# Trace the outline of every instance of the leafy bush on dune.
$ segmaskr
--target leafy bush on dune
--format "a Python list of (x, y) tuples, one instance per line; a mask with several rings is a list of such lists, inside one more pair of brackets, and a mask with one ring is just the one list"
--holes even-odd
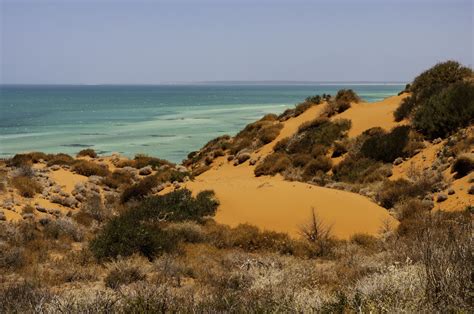
[(136, 154), (133, 160), (126, 160), (120, 161), (117, 165), (117, 167), (132, 167), (138, 169), (148, 166), (150, 166), (155, 170), (161, 167), (162, 166), (172, 166), (173, 164), (166, 160), (154, 157), (152, 157), (142, 154)]
[(26, 176), (18, 176), (13, 178), (12, 179), (12, 183), (15, 188), (16, 188), (21, 196), (31, 198), (37, 193), (41, 193), (43, 189), (43, 187), (33, 178)]
[(142, 202), (136, 208), (132, 208), (109, 221), (95, 238), (91, 242), (90, 247), (97, 259), (114, 258), (118, 256), (128, 256), (135, 253), (139, 253), (150, 259), (159, 253), (172, 251), (178, 243), (176, 235), (163, 229), (160, 224), (166, 222), (189, 220), (200, 221), (206, 216), (214, 215), (218, 205), (212, 191), (203, 191), (193, 198), (191, 191), (183, 189), (160, 196), (151, 197)]
[(325, 173), (332, 169), (332, 163), (331, 159), (325, 156), (319, 156), (315, 158), (317, 159), (312, 160), (306, 165), (304, 169), (303, 176), (304, 178), (309, 179), (313, 177), (320, 172)]
[(291, 166), (291, 161), (289, 157), (284, 153), (274, 153), (269, 155), (261, 162), (257, 166), (254, 171), (254, 172), (257, 177), (263, 175), (274, 175), (283, 172)]
[(125, 185), (129, 185), (131, 184), (133, 175), (129, 172), (121, 171), (116, 170), (103, 178), (102, 183), (111, 188), (118, 188), (121, 186)]
[(399, 122), (409, 117), (415, 106), (415, 104), (414, 99), (410, 96), (403, 99), (399, 106), (394, 112), (394, 117), (396, 122)]
[(230, 149), (230, 153), (234, 155), (240, 151), (244, 149), (254, 150), (274, 140), (279, 134), (283, 126), (277, 119), (276, 115), (266, 115), (261, 119), (253, 123), (249, 124), (233, 138), (233, 142)]
[(96, 158), (97, 156), (97, 152), (96, 154), (95, 150), (88, 148), (90, 149), (85, 149), (78, 152), (76, 156), (78, 157), (82, 157), (87, 156), (92, 158)]
[(419, 107), (415, 113), (413, 119), (413, 125), (429, 138), (445, 137), (459, 129), (468, 125), (474, 120), (474, 84), (466, 82), (459, 82), (449, 86), (439, 93), (433, 95), (425, 102), (423, 106)]
[(102, 166), (90, 161), (83, 160), (79, 160), (74, 163), (72, 170), (81, 175), (88, 176), (99, 176), (104, 177), (109, 176), (110, 172), (107, 167)]
[(128, 187), (122, 192), (121, 199), (121, 203), (125, 203), (133, 199), (141, 199), (151, 193), (153, 189), (159, 184), (159, 182), (156, 175), (152, 175), (147, 177), (132, 185)]
[[(447, 62), (439, 63), (417, 76), (409, 88), (411, 96), (405, 99), (394, 113), (395, 120), (400, 121), (409, 117), (414, 118), (414, 124), (418, 123), (417, 127), (430, 137), (443, 136), (455, 129), (461, 127), (465, 120), (457, 116), (463, 113), (467, 113), (466, 108), (472, 100), (472, 94), (456, 91), (454, 90), (462, 88), (453, 88), (448, 92), (444, 92), (443, 95), (437, 95), (454, 85), (463, 85), (462, 82), (473, 76), (472, 70), (454, 61), (445, 61)], [(431, 123), (434, 126), (441, 126), (441, 130), (436, 133), (436, 127), (429, 126)], [(450, 117), (451, 113), (451, 109), (455, 117)], [(443, 126), (448, 123), (449, 127)], [(433, 118), (436, 122), (432, 123)], [(469, 82), (463, 83), (469, 85)], [(471, 115), (470, 119), (472, 119), (472, 110)]]
[(384, 133), (375, 135), (368, 138), (363, 144), (361, 148), (361, 153), (366, 157), (385, 162), (393, 162), (396, 158), (405, 156), (406, 154), (405, 148), (407, 145), (409, 140), (410, 126), (400, 126), (395, 128), (389, 133)]
[(377, 174), (378, 170), (383, 164), (370, 158), (366, 158), (347, 154), (349, 155), (339, 163), (339, 164), (333, 167), (333, 177), (336, 181), (340, 181), (352, 183), (367, 183), (382, 179), (378, 176), (374, 176), (374, 174)]

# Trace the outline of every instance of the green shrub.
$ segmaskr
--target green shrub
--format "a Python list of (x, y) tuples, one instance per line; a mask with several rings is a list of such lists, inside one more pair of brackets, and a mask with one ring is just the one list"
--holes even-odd
[(272, 115), (266, 115), (261, 119), (253, 123), (249, 124), (234, 137), (232, 145), (229, 152), (233, 155), (244, 149), (254, 150), (274, 140), (279, 134), (283, 126), (280, 122), (274, 120), (275, 117)]
[(95, 150), (88, 148), (90, 149), (85, 149), (78, 152), (76, 156), (78, 157), (82, 157), (87, 156), (92, 158), (96, 158), (97, 156), (97, 152), (96, 154)]
[(263, 175), (274, 175), (283, 172), (291, 166), (291, 160), (287, 155), (283, 153), (276, 152), (267, 156), (266, 156), (264, 160), (258, 164), (254, 171), (254, 172), (257, 177)]
[(469, 155), (465, 155), (458, 157), (453, 164), (451, 168), (452, 173), (456, 172), (456, 176), (459, 178), (463, 177), (470, 173), (470, 172), (474, 171), (474, 157)]
[(466, 82), (460, 82), (451, 85), (437, 94), (432, 95), (426, 102), (425, 105), (418, 108), (413, 118), (413, 125), (424, 134), (430, 138), (444, 137), (454, 132), (460, 128), (467, 126), (474, 120), (474, 84)]
[(351, 89), (342, 89), (338, 91), (335, 97), (335, 101), (338, 103), (345, 103), (356, 102), (356, 103), (360, 101), (360, 97)]
[(12, 184), (18, 191), (20, 195), (24, 197), (31, 198), (37, 193), (41, 193), (43, 189), (43, 188), (40, 183), (39, 183), (33, 178), (26, 176), (18, 176), (13, 178), (12, 179)]
[(291, 157), (292, 164), (294, 167), (301, 168), (305, 167), (308, 164), (313, 160), (312, 156), (308, 154), (292, 154)]
[(163, 252), (169, 252), (175, 249), (178, 243), (178, 238), (175, 233), (164, 230), (161, 225), (162, 223), (188, 220), (201, 221), (207, 216), (214, 215), (218, 205), (212, 191), (202, 191), (194, 198), (189, 190), (182, 189), (160, 196), (150, 197), (142, 202), (136, 207), (124, 212), (120, 215), (111, 219), (91, 242), (90, 247), (96, 258), (101, 259), (114, 258), (118, 256), (128, 256), (135, 253), (139, 253), (150, 259)]
[(122, 193), (121, 198), (121, 203), (125, 203), (133, 199), (141, 199), (151, 193), (153, 188), (157, 186), (159, 182), (156, 175), (152, 175), (147, 177), (136, 183), (131, 186), (127, 187)]
[(404, 98), (399, 106), (394, 112), (394, 117), (396, 122), (399, 122), (409, 117), (415, 106), (415, 104), (414, 99), (410, 96), (405, 98)]
[(81, 175), (88, 176), (99, 176), (104, 177), (109, 176), (110, 172), (107, 167), (102, 166), (90, 161), (83, 160), (79, 160), (74, 163), (72, 170)]
[(311, 178), (320, 172), (326, 173), (327, 172), (332, 169), (332, 163), (331, 159), (325, 156), (318, 156), (317, 158), (308, 163), (304, 170), (303, 177), (307, 179)]
[(373, 159), (385, 162), (393, 162), (396, 158), (405, 156), (406, 154), (405, 148), (409, 141), (410, 126), (397, 126), (390, 133), (374, 135), (374, 136), (368, 138), (362, 145), (361, 150), (362, 155)]
[(320, 95), (316, 95), (314, 96), (310, 96), (305, 99), (306, 102), (308, 102), (316, 104), (320, 104), (322, 100), (322, 97)]
[(404, 118), (409, 117), (412, 113), (417, 111), (425, 106), (430, 98), (433, 97), (452, 84), (460, 82), (472, 76), (472, 70), (454, 61), (447, 61), (445, 62), (436, 64), (436, 65), (417, 76), (409, 88), (412, 94), (410, 99), (401, 103), (400, 108), (395, 111), (395, 120), (400, 121)]
[(382, 165), (382, 163), (369, 158), (366, 158), (347, 154), (349, 155), (339, 163), (339, 164), (333, 167), (333, 178), (337, 181), (341, 181), (353, 183), (368, 183), (374, 181), (380, 178), (372, 176)]
[(298, 153), (304, 153), (311, 154), (315, 145), (331, 146), (335, 140), (339, 139), (345, 136), (345, 132), (350, 129), (351, 125), (350, 120), (341, 120), (331, 121), (325, 118), (318, 118), (314, 120), (303, 124), (299, 127), (298, 132), (288, 143), (286, 149), (289, 154)]

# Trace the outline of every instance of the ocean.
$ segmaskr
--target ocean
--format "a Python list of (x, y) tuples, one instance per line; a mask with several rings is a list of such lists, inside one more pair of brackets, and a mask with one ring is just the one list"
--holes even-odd
[(117, 86), (102, 85), (98, 86), (52, 86), (6, 85), (0, 86), (0, 157), (5, 158), (21, 152), (36, 151), (51, 153), (65, 152), (73, 155), (83, 148), (92, 148), (103, 155), (115, 152), (131, 157), (136, 154), (141, 153), (178, 162), (185, 158), (188, 153), (201, 147), (208, 141), (218, 136), (226, 134), (233, 135), (247, 124), (256, 120), (267, 113), (280, 113), (304, 100), (307, 96), (324, 93), (334, 95), (341, 88), (352, 88), (366, 101), (373, 102), (398, 93), (404, 88), (404, 84), (311, 84), (297, 85), (271, 84), (267, 85), (223, 84), (199, 84), (191, 85)]

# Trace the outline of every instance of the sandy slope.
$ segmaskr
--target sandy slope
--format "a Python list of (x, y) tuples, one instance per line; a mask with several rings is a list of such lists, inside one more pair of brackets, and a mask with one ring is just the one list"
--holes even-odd
[(201, 175), (193, 182), (189, 182), (185, 185), (193, 191), (212, 189), (221, 203), (215, 218), (218, 222), (234, 226), (240, 223), (250, 223), (263, 229), (286, 232), (294, 236), (298, 235), (300, 225), (308, 221), (312, 207), (316, 211), (319, 217), (332, 226), (333, 233), (338, 237), (347, 238), (355, 233), (362, 232), (373, 234), (377, 234), (383, 221), (389, 221), (394, 224), (394, 220), (387, 211), (360, 195), (352, 193), (314, 186), (305, 183), (284, 181), (281, 176), (256, 178), (253, 174), (253, 167), (245, 164), (236, 167), (221, 158), (217, 162), (218, 166)]
[(380, 127), (386, 130), (389, 130), (394, 127), (403, 123), (404, 122), (398, 123), (394, 121), (393, 114), (394, 110), (398, 107), (402, 99), (408, 96), (408, 94), (401, 94), (403, 95), (389, 97), (379, 102), (371, 103), (365, 103), (363, 102), (351, 105), (351, 108), (333, 118), (337, 119), (341, 118), (352, 120), (352, 126), (348, 133), (349, 137), (355, 137), (359, 135), (369, 128)]
[[(221, 203), (215, 218), (218, 222), (235, 226), (240, 223), (251, 223), (263, 229), (286, 232), (294, 236), (298, 235), (300, 225), (304, 223), (309, 219), (312, 208), (316, 211), (319, 217), (332, 226), (333, 233), (340, 238), (349, 238), (352, 234), (362, 232), (376, 235), (385, 221), (395, 226), (396, 222), (387, 211), (367, 198), (357, 194), (320, 187), (298, 182), (285, 181), (281, 176), (256, 178), (253, 173), (254, 167), (246, 163), (235, 167), (223, 157), (214, 160), (212, 169), (202, 174), (192, 182), (185, 183), (187, 187), (195, 192), (207, 189), (213, 189)], [(375, 111), (376, 116), (386, 116), (388, 111), (397, 106), (402, 97), (392, 97), (381, 103), (383, 110), (378, 109), (376, 104), (362, 104), (354, 107), (346, 114), (346, 118), (354, 119), (357, 133), (374, 126), (379, 126), (389, 129), (393, 123), (388, 118), (377, 119), (378, 123), (374, 123), (370, 118), (371, 110)], [(272, 142), (264, 146), (257, 152), (253, 154), (253, 158), (263, 157), (270, 153), (273, 147), (278, 141), (295, 133), (300, 125), (317, 117), (321, 112), (323, 105), (311, 108), (301, 115), (284, 122), (284, 126), (279, 136)], [(369, 115), (369, 119), (365, 119), (365, 115)]]

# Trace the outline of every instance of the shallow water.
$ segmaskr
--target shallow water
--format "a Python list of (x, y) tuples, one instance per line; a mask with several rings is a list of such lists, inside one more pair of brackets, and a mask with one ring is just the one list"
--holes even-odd
[(364, 100), (372, 102), (396, 94), (405, 87), (401, 84), (368, 84), (344, 85), (321, 84), (317, 85), (170, 85), (148, 86), (0, 86), (0, 157), (8, 157), (20, 152), (32, 151), (76, 153), (83, 148), (90, 147), (101, 153), (117, 152), (131, 157), (139, 152), (179, 162), (190, 152), (203, 146), (208, 140), (224, 134), (234, 134), (247, 124), (268, 113), (280, 113), (300, 102), (310, 95), (328, 93), (334, 95), (340, 88), (353, 88)]

